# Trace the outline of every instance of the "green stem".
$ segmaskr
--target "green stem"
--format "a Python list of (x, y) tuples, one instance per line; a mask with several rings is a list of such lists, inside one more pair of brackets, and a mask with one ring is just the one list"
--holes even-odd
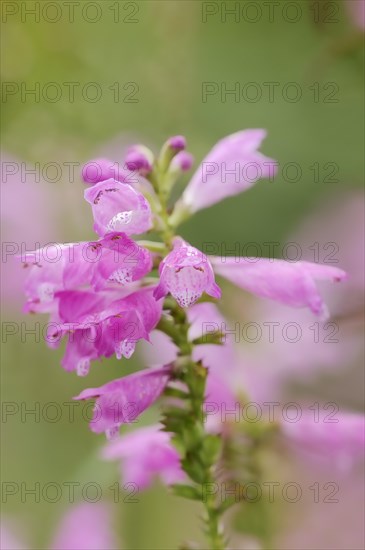
[[(182, 390), (167, 386), (165, 393), (166, 397), (173, 397), (181, 401), (181, 407), (174, 405), (166, 406), (163, 422), (166, 430), (174, 435), (174, 440), (181, 452), (182, 457), (181, 462), (182, 468), (191, 480), (191, 485), (183, 487), (176, 486), (176, 493), (187, 498), (201, 499), (205, 507), (205, 516), (206, 532), (210, 550), (225, 550), (223, 533), (220, 526), (220, 519), (222, 511), (213, 492), (203, 490), (215, 483), (214, 471), (221, 449), (221, 440), (218, 436), (207, 433), (205, 429), (205, 417), (203, 413), (203, 408), (205, 397), (205, 389), (208, 370), (200, 363), (194, 362), (192, 356), (194, 345), (188, 338), (189, 325), (185, 311), (177, 303), (172, 297), (165, 298), (164, 309), (169, 315), (163, 315), (157, 328), (169, 336), (179, 349), (178, 356), (174, 364), (174, 379), (183, 383), (186, 389)], [(155, 167), (152, 175), (153, 185), (157, 195), (158, 213), (161, 222), (158, 232), (163, 242), (166, 252), (171, 249), (174, 236), (174, 224), (169, 220), (168, 203), (171, 187), (167, 172), (170, 159), (166, 155), (166, 151), (162, 151), (160, 158)], [(148, 243), (150, 248), (159, 249), (159, 245), (155, 243)], [(201, 498), (206, 494), (206, 498)]]
[[(166, 318), (160, 322), (158, 328), (170, 336), (179, 349), (179, 355), (175, 365), (175, 377), (186, 385), (188, 391), (184, 392), (183, 405), (180, 409), (171, 407), (166, 409), (164, 422), (166, 429), (174, 434), (174, 439), (182, 453), (182, 468), (191, 480), (192, 486), (200, 497), (205, 508), (205, 530), (209, 543), (209, 550), (225, 550), (225, 545), (223, 531), (220, 524), (221, 511), (215, 495), (216, 491), (209, 490), (216, 482), (214, 474), (215, 467), (220, 451), (221, 442), (219, 437), (207, 433), (205, 429), (205, 417), (203, 410), (206, 382), (208, 371), (201, 363), (194, 362), (192, 358), (193, 344), (187, 340), (189, 327), (184, 310), (168, 297), (168, 303), (171, 320)], [(167, 388), (166, 396), (171, 395), (171, 388)], [(181, 491), (177, 486), (176, 493), (182, 495)]]
[(171, 249), (172, 245), (172, 241), (174, 236), (174, 232), (169, 222), (169, 215), (167, 210), (168, 204), (168, 197), (162, 189), (159, 194), (159, 198), (161, 206), (161, 210), (160, 217), (163, 223), (163, 228), (161, 233), (161, 237), (165, 244), (167, 248)]
[[(206, 501), (206, 511), (208, 519), (208, 527), (207, 534), (209, 538), (211, 547), (212, 550), (225, 550), (226, 546), (225, 545), (223, 531), (220, 526), (219, 521), (219, 513), (218, 513), (215, 500), (214, 495), (209, 495)], [(211, 483), (213, 483), (213, 477), (211, 477)]]
[(167, 252), (165, 244), (161, 242), (156, 242), (145, 240), (140, 240), (136, 243), (140, 246), (149, 250), (149, 251), (161, 254), (165, 254)]

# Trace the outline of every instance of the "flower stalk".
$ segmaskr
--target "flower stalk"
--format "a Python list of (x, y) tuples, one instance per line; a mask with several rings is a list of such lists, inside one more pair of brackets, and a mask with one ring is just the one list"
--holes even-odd
[(160, 322), (159, 329), (168, 334), (179, 349), (178, 357), (174, 365), (173, 374), (173, 381), (178, 381), (184, 385), (185, 390), (178, 390), (168, 385), (164, 393), (166, 397), (175, 397), (183, 401), (177, 405), (166, 406), (162, 423), (167, 431), (174, 434), (173, 439), (182, 456), (181, 464), (184, 471), (190, 479), (191, 483), (187, 485), (178, 484), (173, 487), (175, 494), (193, 500), (201, 500), (205, 508), (205, 530), (211, 550), (223, 550), (225, 546), (223, 532), (220, 520), (222, 513), (214, 493), (210, 490), (215, 484), (216, 480), (215, 475), (216, 467), (221, 451), (221, 441), (219, 437), (206, 432), (204, 408), (205, 392), (208, 369), (199, 362), (195, 362), (192, 358), (193, 344), (188, 341), (188, 331), (189, 327), (184, 310), (176, 304), (169, 310), (172, 320)]
[[(169, 336), (178, 349), (177, 358), (173, 365), (172, 383), (180, 382), (184, 389), (177, 388), (172, 384), (167, 385), (163, 395), (167, 398), (172, 398), (179, 403), (165, 407), (162, 423), (165, 430), (173, 435), (172, 440), (180, 452), (182, 469), (187, 475), (190, 480), (190, 484), (178, 484), (173, 486), (174, 493), (178, 496), (194, 500), (201, 500), (205, 508), (204, 523), (210, 550), (222, 550), (226, 548), (221, 519), (223, 511), (220, 507), (215, 495), (210, 489), (216, 484), (215, 471), (221, 451), (221, 440), (218, 436), (206, 433), (205, 426), (204, 402), (208, 369), (199, 362), (194, 361), (192, 356), (194, 345), (204, 343), (204, 339), (198, 339), (194, 342), (190, 342), (188, 337), (189, 325), (185, 311), (170, 295), (164, 302), (164, 312), (157, 327), (162, 332)], [(165, 184), (164, 174), (160, 172), (160, 178), (155, 179), (161, 203), (160, 215), (164, 223), (164, 227), (160, 234), (167, 250), (170, 248), (174, 234), (173, 229), (169, 223), (167, 208), (170, 190)], [(221, 335), (213, 335), (214, 342), (219, 343)], [(212, 335), (206, 338), (206, 343), (211, 343)]]

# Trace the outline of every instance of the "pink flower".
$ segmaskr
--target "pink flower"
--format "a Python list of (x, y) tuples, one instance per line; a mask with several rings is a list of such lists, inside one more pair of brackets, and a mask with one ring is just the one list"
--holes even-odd
[(274, 176), (276, 164), (273, 160), (261, 154), (257, 150), (267, 133), (263, 130), (253, 129), (238, 132), (228, 136), (219, 141), (203, 160), (183, 193), (182, 198), (177, 208), (185, 209), (192, 213), (212, 205), (229, 196), (235, 195), (247, 189), (260, 179)]
[(95, 290), (99, 290), (105, 287), (108, 282), (114, 282), (123, 285), (142, 279), (152, 268), (152, 257), (150, 252), (140, 247), (132, 240), (122, 233), (110, 233), (99, 241), (91, 244), (93, 244), (96, 250), (100, 250), (100, 259), (95, 263), (91, 280), (91, 284), (94, 286)]
[(350, 17), (353, 24), (357, 27), (363, 31), (365, 30), (365, 0), (344, 0), (345, 7)]
[[(206, 386), (205, 400), (203, 409), (206, 415), (206, 430), (210, 433), (224, 433), (229, 421), (237, 421), (237, 413), (239, 416), (239, 399), (235, 394), (227, 379), (227, 373), (220, 372), (209, 367), (209, 371)], [(208, 362), (203, 364), (209, 365)]]
[[(53, 347), (59, 345), (62, 336), (68, 335), (68, 339), (65, 354), (61, 362), (62, 367), (68, 371), (76, 371), (79, 376), (84, 376), (88, 374), (90, 367), (90, 362), (101, 357), (104, 350), (101, 347), (106, 336), (108, 324), (104, 328), (101, 324), (102, 315), (113, 297), (113, 294), (76, 291), (57, 292), (58, 307), (57, 316), (54, 316), (54, 323), (50, 324), (47, 336), (48, 343)], [(116, 348), (123, 336), (114, 332), (114, 344)]]
[(99, 293), (76, 291), (66, 291), (58, 293), (59, 305), (58, 312), (61, 323), (56, 330), (60, 333), (53, 336), (59, 343), (60, 335), (69, 334), (65, 355), (62, 361), (62, 365), (65, 370), (71, 371), (76, 370), (78, 375), (84, 376), (89, 373), (90, 361), (102, 357), (109, 357), (115, 354), (118, 359), (123, 357), (130, 358), (134, 352), (137, 341), (141, 339), (149, 340), (149, 334), (156, 326), (161, 316), (162, 308), (153, 297), (153, 289), (145, 288), (116, 300), (114, 292)]
[(123, 233), (114, 232), (95, 242), (85, 242), (65, 244), (52, 244), (32, 252), (26, 253), (22, 258), (30, 272), (25, 285), (25, 290), (28, 300), (26, 310), (44, 312), (53, 308), (54, 296), (56, 292), (67, 289), (72, 289), (91, 284), (95, 290), (101, 290), (111, 283), (124, 286), (142, 278), (152, 269), (152, 257), (150, 252), (140, 247)]
[(164, 367), (151, 368), (143, 370), (122, 378), (114, 380), (98, 388), (93, 388), (84, 390), (74, 399), (79, 400), (94, 398), (96, 399), (93, 418), (90, 424), (91, 430), (97, 433), (106, 432), (108, 436), (112, 436), (121, 424), (133, 422), (143, 411), (149, 407), (156, 401), (163, 391), (169, 379), (170, 373), (170, 366), (162, 366)]
[(330, 410), (326, 411), (307, 410), (303, 412), (300, 418), (295, 422), (286, 421), (281, 423), (281, 429), (284, 436), (291, 447), (305, 459), (310, 458), (325, 465), (334, 464), (338, 469), (347, 470), (357, 461), (364, 458), (365, 444), (365, 418), (363, 414), (346, 412), (334, 413)]
[[(244, 387), (252, 398), (261, 402), (270, 401), (273, 397), (281, 399), (288, 398), (288, 392), (299, 384), (316, 385), (319, 376), (330, 376), (333, 384), (338, 376), (337, 384), (341, 384), (346, 373), (357, 372), (356, 365), (360, 366), (364, 343), (363, 334), (363, 315), (361, 306), (364, 298), (364, 278), (363, 273), (365, 245), (364, 240), (364, 194), (357, 191), (327, 199), (324, 205), (319, 204), (311, 215), (303, 220), (296, 232), (289, 236), (289, 242), (300, 243), (303, 261), (315, 260), (343, 267), (349, 277), (345, 285), (324, 285), (321, 294), (330, 309), (332, 320), (313, 323), (313, 313), (308, 309), (294, 310), (288, 305), (269, 300), (251, 300), (243, 294), (239, 299), (232, 293), (231, 308), (235, 310), (234, 319), (244, 310), (249, 313), (250, 322), (256, 325), (261, 335), (257, 343), (247, 343), (245, 336), (239, 340), (246, 340), (246, 345), (241, 345), (242, 367), (237, 371), (236, 384), (245, 375)], [(314, 256), (313, 243), (318, 246)], [(355, 387), (360, 391), (359, 385), (355, 382)]]
[(27, 550), (27, 547), (23, 539), (22, 534), (20, 531), (19, 526), (15, 525), (12, 520), (11, 522), (6, 518), (1, 518), (0, 527), (0, 548), (3, 550)]
[(309, 307), (311, 311), (322, 319), (326, 319), (328, 315), (327, 309), (316, 287), (315, 280), (329, 280), (333, 282), (338, 282), (346, 279), (346, 273), (340, 269), (332, 266), (324, 265), (301, 261), (293, 263), (282, 260), (259, 258), (210, 257), (215, 272), (241, 288), (261, 297), (273, 299), (293, 307)]
[[(115, 539), (111, 526), (111, 511), (106, 504), (99, 502), (94, 503), (86, 502), (73, 505), (69, 508), (60, 523), (52, 540), (46, 547), (52, 550), (115, 550), (120, 547)], [(19, 540), (19, 527), (15, 528), (8, 524), (10, 522), (2, 520), (1, 525), (1, 546), (2, 550), (26, 550), (26, 548), (35, 548), (35, 545), (26, 545)]]
[(85, 199), (91, 204), (94, 218), (94, 229), (98, 235), (103, 236), (108, 233), (116, 231), (121, 231), (129, 235), (142, 233), (148, 231), (152, 225), (152, 216), (150, 206), (144, 196), (129, 185), (125, 183), (121, 183), (114, 179), (110, 179), (97, 183), (85, 190)]
[(171, 442), (171, 437), (169, 433), (162, 431), (162, 426), (156, 425), (147, 427), (139, 428), (132, 432), (121, 436), (108, 442), (103, 451), (102, 457), (107, 460), (120, 460), (120, 467), (123, 483), (131, 482), (136, 484), (139, 490), (143, 490), (152, 484), (154, 477), (160, 477), (163, 482), (167, 485), (178, 483), (184, 479), (185, 475), (181, 468), (179, 454)]
[[(78, 286), (88, 283), (91, 277), (92, 264), (84, 259), (82, 253), (83, 246), (87, 243), (79, 243), (59, 244), (55, 243), (25, 254), (21, 258), (29, 273), (25, 283), (25, 293), (27, 297), (27, 303), (24, 309), (29, 312), (51, 312), (54, 308), (54, 301), (55, 293), (68, 287), (68, 283), (72, 286)], [(68, 275), (65, 280), (64, 274), (68, 264), (74, 264), (70, 267)]]
[(212, 266), (206, 256), (201, 252), (184, 241), (180, 238), (175, 238), (173, 250), (167, 255), (161, 263), (159, 268), (160, 278), (160, 282), (155, 291), (155, 298), (158, 300), (170, 293), (173, 295), (181, 307), (188, 307), (194, 303), (205, 292), (209, 295), (220, 299), (221, 292), (218, 286), (215, 282)]
[(84, 502), (72, 507), (63, 518), (60, 524), (50, 547), (53, 550), (112, 550), (120, 547), (115, 540), (111, 526), (111, 511), (108, 506), (100, 502), (94, 503)]
[[(47, 236), (48, 241), (56, 238), (59, 228), (60, 206), (54, 198), (50, 185), (42, 178), (38, 181), (39, 174), (37, 169), (25, 172), (23, 168), (27, 163), (9, 155), (4, 151), (0, 151), (1, 187), (1, 205), (2, 261), (1, 268), (2, 272), (1, 295), (2, 306), (9, 310), (16, 312), (20, 312), (23, 285), (25, 277), (25, 270), (20, 270), (16, 257), (23, 245), (28, 251), (34, 248)], [(29, 212), (32, 212), (31, 222), (27, 223), (26, 232), (24, 226), (25, 220), (29, 219)]]

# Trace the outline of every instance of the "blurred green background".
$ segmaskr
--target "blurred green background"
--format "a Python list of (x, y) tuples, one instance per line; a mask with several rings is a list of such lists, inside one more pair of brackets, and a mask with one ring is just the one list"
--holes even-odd
[[(301, 8), (298, 20), (291, 22), (282, 13), (288, 2), (281, 1), (271, 22), (265, 3), (257, 2), (262, 11), (254, 23), (255, 12), (242, 12), (242, 7), (253, 2), (225, 2), (227, 8), (240, 9), (239, 15), (223, 18), (223, 2), (175, 1), (110, 2), (105, 0), (82, 16), (81, 5), (75, 8), (74, 22), (70, 22), (64, 2), (58, 2), (63, 16), (53, 23), (40, 13), (40, 21), (22, 12), (24, 3), (29, 8), (34, 2), (3, 2), (19, 6), (18, 14), (3, 13), (2, 58), (2, 151), (23, 163), (80, 163), (103, 154), (121, 161), (123, 149), (132, 142), (144, 142), (156, 150), (169, 135), (184, 134), (198, 163), (219, 138), (245, 128), (266, 128), (269, 132), (262, 151), (279, 162), (279, 173), (274, 182), (261, 181), (251, 190), (201, 212), (181, 229), (184, 237), (197, 247), (208, 241), (221, 243), (283, 241), (314, 208), (329, 201), (339, 193), (360, 186), (363, 180), (363, 60), (361, 33), (351, 21), (342, 2), (330, 2), (335, 15), (323, 10), (323, 2), (293, 2)], [(62, 421), (54, 423), (29, 416), (24, 423), (19, 412), (2, 423), (2, 480), (28, 484), (72, 481), (101, 483), (106, 498), (112, 498), (110, 487), (118, 478), (117, 468), (98, 459), (102, 438), (91, 433), (78, 410), (70, 423), (66, 407), (62, 406)], [(62, 350), (53, 351), (30, 337), (22, 342), (19, 333), (3, 344), (2, 400), (32, 407), (36, 403), (66, 403), (83, 388), (99, 385), (136, 367), (138, 358), (123, 366), (114, 359), (95, 366), (86, 381), (63, 371), (59, 366)], [(186, 506), (158, 487), (138, 496), (139, 503), (114, 505), (116, 521), (124, 548), (175, 548), (184, 537), (200, 539), (196, 505)], [(78, 177), (70, 183), (65, 167), (57, 183), (46, 182), (53, 235), (38, 234), (38, 242), (84, 240), (93, 236), (91, 214), (82, 199), (83, 185)], [(67, 504), (66, 492), (58, 503), (37, 502), (31, 497), (22, 503), (18, 495), (8, 499), (2, 510), (19, 520), (35, 548), (47, 547), (47, 540)], [(257, 102), (229, 95), (222, 102), (221, 87), (233, 88), (237, 84), (253, 98), (254, 91), (244, 87), (251, 82), (263, 92)], [(11, 213), (23, 229), (25, 241), (28, 229), (48, 209), (25, 208), (26, 215), (19, 219), (16, 209)], [(80, 92), (90, 82), (102, 93), (98, 101), (90, 101)], [(20, 310), (4, 304), (3, 321), (22, 320)], [(203, 82), (216, 82), (219, 92), (202, 100)], [(302, 172), (297, 182), (290, 171), (283, 175), (282, 166), (295, 162)], [(62, 90), (60, 100), (50, 101), (52, 89), (41, 94), (50, 81)], [(35, 87), (39, 82), (39, 96), (22, 96), (21, 89)], [(295, 88), (284, 88), (293, 81), (302, 94), (298, 101), (290, 101)], [(70, 100), (66, 83), (77, 83), (74, 102)], [(272, 102), (269, 97), (267, 82), (277, 82)], [(216, 13), (203, 19), (208, 3)], [(317, 162), (319, 176), (315, 179), (312, 167)], [(29, 328), (37, 321), (25, 319)], [(49, 7), (48, 19), (56, 17)], [(14, 241), (23, 239), (19, 230)], [(154, 413), (145, 416), (146, 423)], [(19, 195), (20, 202), (29, 200)]]

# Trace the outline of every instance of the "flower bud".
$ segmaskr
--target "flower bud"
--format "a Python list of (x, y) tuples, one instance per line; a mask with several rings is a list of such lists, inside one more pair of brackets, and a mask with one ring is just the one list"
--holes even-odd
[(174, 172), (182, 171), (186, 171), (190, 170), (192, 166), (194, 161), (194, 157), (188, 152), (184, 151), (180, 151), (172, 160), (170, 166), (169, 171)]
[(130, 148), (126, 156), (125, 161), (126, 166), (129, 170), (138, 172), (145, 175), (152, 171), (153, 162), (154, 160), (153, 153), (147, 148), (141, 145), (137, 145)]
[(110, 178), (118, 179), (120, 181), (124, 180), (118, 178), (116, 172), (118, 172), (115, 167), (115, 163), (109, 159), (103, 158), (98, 158), (88, 162), (83, 166), (82, 171), (82, 178), (85, 184), (93, 185), (101, 181), (106, 180)]
[(186, 140), (184, 136), (178, 135), (170, 138), (165, 142), (161, 150), (158, 161), (159, 167), (162, 172), (166, 172), (169, 168), (170, 164), (172, 160), (178, 153), (186, 148)]
[(178, 135), (172, 137), (168, 139), (167, 143), (169, 147), (170, 147), (176, 151), (180, 151), (186, 148), (186, 140), (184, 136)]

